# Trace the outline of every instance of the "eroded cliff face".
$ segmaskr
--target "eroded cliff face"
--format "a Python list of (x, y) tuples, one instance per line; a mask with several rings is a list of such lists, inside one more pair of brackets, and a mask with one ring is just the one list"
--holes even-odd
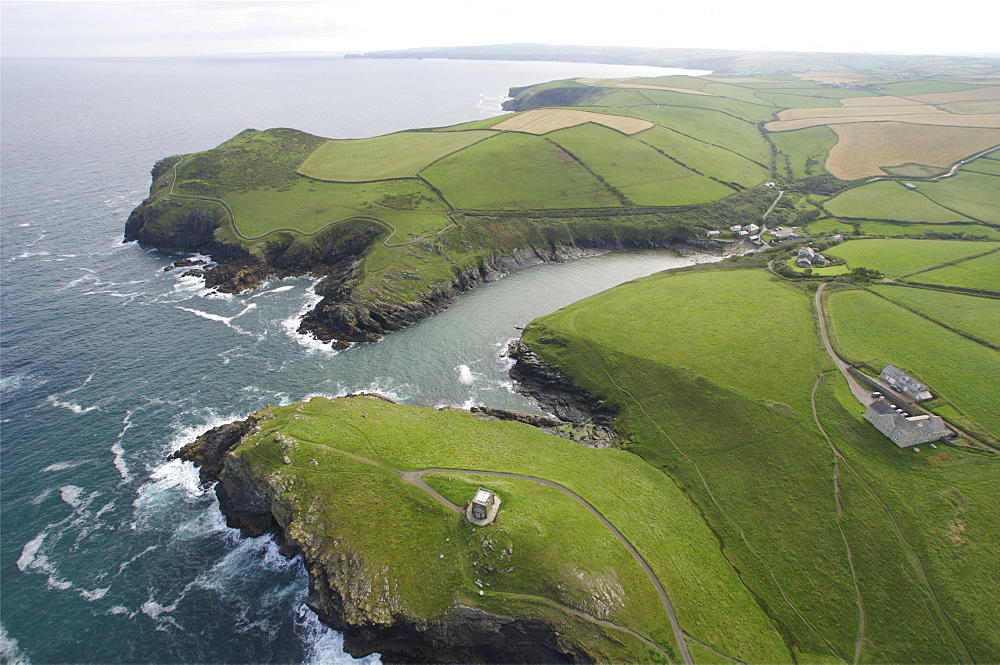
[(365, 560), (365, 554), (342, 537), (331, 536), (330, 525), (312, 523), (289, 498), (288, 482), (279, 471), (265, 476), (237, 449), (246, 435), (266, 426), (267, 415), (255, 414), (244, 420), (213, 428), (173, 455), (198, 465), (203, 482), (217, 481), (215, 488), (229, 526), (240, 529), (244, 536), (258, 536), (273, 530), (278, 536), (286, 556), (302, 555), (308, 572), (310, 592), (307, 603), (326, 624), (344, 633), (346, 651), (357, 657), (379, 652), (386, 663), (468, 662), (473, 663), (591, 663), (594, 659), (584, 650), (570, 643), (545, 621), (520, 617), (509, 617), (458, 604), (432, 619), (410, 617), (399, 601), (398, 589), (391, 585), (391, 571), (371, 571)]
[(581, 389), (573, 379), (555, 367), (541, 360), (535, 351), (521, 340), (515, 340), (508, 345), (507, 356), (516, 361), (509, 371), (509, 375), (516, 381), (514, 388), (518, 392), (535, 399), (541, 407), (563, 420), (578, 423), (590, 421), (604, 427), (610, 427), (617, 415), (599, 399)]

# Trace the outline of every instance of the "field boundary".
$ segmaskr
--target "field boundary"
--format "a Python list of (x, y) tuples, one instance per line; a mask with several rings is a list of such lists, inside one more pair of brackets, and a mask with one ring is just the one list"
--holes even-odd
[[(241, 232), (236, 222), (236, 215), (231, 207), (224, 199), (197, 195), (179, 194), (174, 191), (177, 179), (177, 167), (183, 162), (182, 158), (172, 166), (173, 177), (167, 197), (183, 198), (208, 201), (222, 205), (230, 216), (230, 227), (239, 238), (249, 241), (259, 240), (275, 233), (286, 232), (293, 232), (305, 237), (312, 237), (334, 226), (354, 220), (368, 221), (380, 224), (389, 229), (390, 233), (382, 241), (382, 245), (388, 248), (408, 246), (439, 235), (455, 228), (459, 225), (452, 221), (445, 227), (435, 232), (418, 237), (406, 242), (389, 244), (388, 240), (398, 231), (391, 223), (375, 215), (357, 214), (332, 221), (311, 232), (304, 231), (293, 227), (279, 227), (256, 236), (248, 236)], [(389, 180), (405, 180), (414, 178), (399, 178)], [(301, 174), (296, 174), (303, 178), (312, 179)], [(447, 218), (447, 213), (443, 213)]]

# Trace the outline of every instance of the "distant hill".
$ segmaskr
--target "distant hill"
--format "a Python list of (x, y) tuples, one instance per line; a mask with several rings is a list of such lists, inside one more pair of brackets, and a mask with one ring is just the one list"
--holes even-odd
[(1000, 76), (1000, 58), (926, 55), (744, 51), (739, 50), (592, 46), (567, 46), (540, 44), (498, 44), (491, 45), (448, 47), (427, 47), (399, 50), (388, 50), (345, 55), (349, 58), (424, 58), (582, 62), (712, 70), (716, 74), (760, 75), (797, 71), (826, 70), (866, 72), (891, 72), (921, 75), (942, 74), (968, 76)]

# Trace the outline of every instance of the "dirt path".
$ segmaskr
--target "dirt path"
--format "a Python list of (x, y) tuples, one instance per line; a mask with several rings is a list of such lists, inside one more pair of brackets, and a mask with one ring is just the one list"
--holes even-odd
[(847, 382), (852, 393), (862, 406), (867, 407), (872, 402), (871, 393), (866, 387), (862, 386), (850, 373), (848, 364), (841, 359), (834, 351), (829, 339), (825, 317), (821, 301), (822, 294), (827, 284), (825, 281), (818, 288), (815, 295), (815, 307), (820, 327), (822, 339), (827, 352)]
[[(623, 395), (633, 402), (647, 420), (660, 432), (676, 451), (680, 455), (693, 467), (712, 502), (730, 524), (735, 528), (744, 544), (752, 555), (768, 570), (769, 576), (783, 599), (789, 607), (799, 618), (828, 649), (834, 657), (843, 660), (829, 642), (798, 608), (783, 588), (773, 568), (761, 554), (750, 543), (745, 531), (721, 504), (713, 492), (699, 465), (681, 449), (675, 441), (646, 410), (640, 400), (628, 390), (618, 384), (597, 353), (592, 349), (583, 336), (577, 333), (578, 337), (588, 349), (591, 356), (601, 364), (601, 369), (615, 388)], [(575, 323), (570, 322), (576, 332)]]
[(622, 543), (643, 569), (653, 584), (668, 616), (685, 665), (694, 665), (692, 660), (685, 637), (668, 596), (659, 580), (647, 562), (631, 543), (610, 521), (587, 501), (571, 490), (551, 480), (520, 474), (504, 472), (445, 468), (429, 468), (410, 472), (399, 472), (402, 479), (421, 488), (451, 510), (462, 513), (461, 508), (428, 486), (423, 480), (423, 476), (428, 473), (464, 473), (509, 478), (533, 482), (551, 487), (568, 495), (592, 514)]
[(847, 556), (855, 591), (859, 625), (855, 644), (854, 665), (858, 664), (860, 659), (866, 632), (866, 614), (857, 574), (854, 564), (853, 552), (842, 524), (842, 520), (844, 509), (841, 495), (840, 478), (840, 463), (842, 456), (821, 424), (818, 415), (815, 398), (817, 389), (825, 374), (821, 373), (817, 378), (812, 389), (810, 400), (815, 423), (830, 447), (834, 455), (834, 471), (833, 478), (834, 492), (837, 509), (837, 525), (840, 532)]

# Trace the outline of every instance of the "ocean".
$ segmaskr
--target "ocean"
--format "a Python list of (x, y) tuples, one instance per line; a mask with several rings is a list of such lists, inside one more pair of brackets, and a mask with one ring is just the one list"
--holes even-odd
[(358, 138), (411, 128), (447, 125), (497, 115), (509, 87), (574, 76), (662, 75), (660, 69), (564, 63), (376, 60), (320, 58), (212, 59), (7, 59), (2, 66), (0, 177), (0, 659), (4, 662), (279, 662), (350, 663), (338, 633), (322, 625), (304, 605), (308, 581), (301, 562), (282, 558), (270, 537), (244, 540), (226, 526), (211, 489), (199, 486), (196, 469), (167, 456), (206, 429), (247, 415), (264, 406), (367, 389), (413, 404), (539, 409), (512, 390), (502, 349), (529, 320), (626, 280), (696, 260), (661, 251), (615, 254), (526, 269), (464, 295), (451, 309), (377, 342), (338, 352), (296, 332), (298, 318), (317, 301), (311, 277), (273, 280), (244, 295), (210, 293), (199, 280), (162, 270), (178, 257), (122, 243), (124, 221), (149, 190), (149, 170), (159, 157), (211, 148), (246, 128), (293, 127), (332, 138)]

